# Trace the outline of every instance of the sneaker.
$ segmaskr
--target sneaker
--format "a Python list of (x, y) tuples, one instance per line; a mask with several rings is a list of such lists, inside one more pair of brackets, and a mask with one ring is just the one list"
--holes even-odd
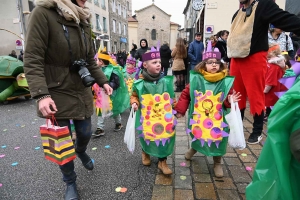
[(116, 132), (121, 130), (123, 126), (121, 125), (123, 124), (117, 123), (115, 126), (114, 131)]
[(92, 135), (96, 137), (102, 136), (105, 135), (104, 130), (97, 128), (97, 129)]
[(263, 136), (261, 135), (257, 135), (251, 134), (248, 139), (247, 143), (250, 144), (256, 144), (260, 142), (262, 140)]

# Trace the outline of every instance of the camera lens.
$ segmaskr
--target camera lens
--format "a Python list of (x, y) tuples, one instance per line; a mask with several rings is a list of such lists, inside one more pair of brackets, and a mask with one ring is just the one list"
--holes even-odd
[(85, 87), (89, 87), (93, 85), (95, 83), (95, 79), (92, 77), (90, 73), (86, 67), (83, 67), (81, 66), (79, 71), (78, 72), (80, 76)]

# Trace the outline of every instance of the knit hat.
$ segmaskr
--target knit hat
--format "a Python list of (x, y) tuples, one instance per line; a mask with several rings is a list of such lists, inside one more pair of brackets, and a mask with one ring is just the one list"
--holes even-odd
[(216, 48), (212, 49), (212, 45), (210, 39), (207, 44), (207, 47), (206, 52), (204, 49), (203, 56), (203, 60), (214, 59), (219, 59), (220, 61), (221, 57), (221, 53), (220, 53), (218, 48)]
[(127, 58), (126, 63), (128, 63), (133, 65), (137, 64), (136, 63), (135, 57), (134, 59), (130, 54)]

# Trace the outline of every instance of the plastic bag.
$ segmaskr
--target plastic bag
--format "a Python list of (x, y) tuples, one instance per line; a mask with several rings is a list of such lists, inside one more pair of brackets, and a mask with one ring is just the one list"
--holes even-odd
[(225, 116), (225, 118), (229, 126), (230, 130), (228, 141), (229, 146), (230, 146), (233, 148), (239, 149), (241, 150), (245, 148), (246, 146), (245, 138), (244, 137), (243, 124), (239, 107), (237, 102), (234, 103), (232, 97), (230, 97), (231, 105), (231, 109), (230, 113)]
[(100, 90), (102, 100), (101, 101), (101, 113), (103, 118), (105, 118), (109, 117), (113, 115), (112, 111), (110, 107), (110, 97), (105, 93), (103, 89), (101, 89), (101, 92)]
[(132, 154), (135, 148), (135, 127), (136, 113), (133, 108), (132, 106), (131, 109), (131, 110), (126, 127), (124, 138), (124, 143), (128, 144), (127, 145), (128, 150), (129, 150)]

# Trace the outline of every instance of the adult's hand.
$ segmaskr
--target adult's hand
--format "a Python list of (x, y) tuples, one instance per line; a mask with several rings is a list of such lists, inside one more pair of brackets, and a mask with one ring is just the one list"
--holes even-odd
[(103, 87), (104, 90), (107, 95), (111, 95), (113, 91), (113, 90), (108, 84), (104, 84)]
[[(47, 97), (47, 98), (42, 99), (38, 101), (39, 110), (42, 114), (45, 117), (49, 117), (53, 115), (57, 112), (57, 109), (55, 104), (51, 97)], [(52, 107), (52, 111), (51, 109)]]

